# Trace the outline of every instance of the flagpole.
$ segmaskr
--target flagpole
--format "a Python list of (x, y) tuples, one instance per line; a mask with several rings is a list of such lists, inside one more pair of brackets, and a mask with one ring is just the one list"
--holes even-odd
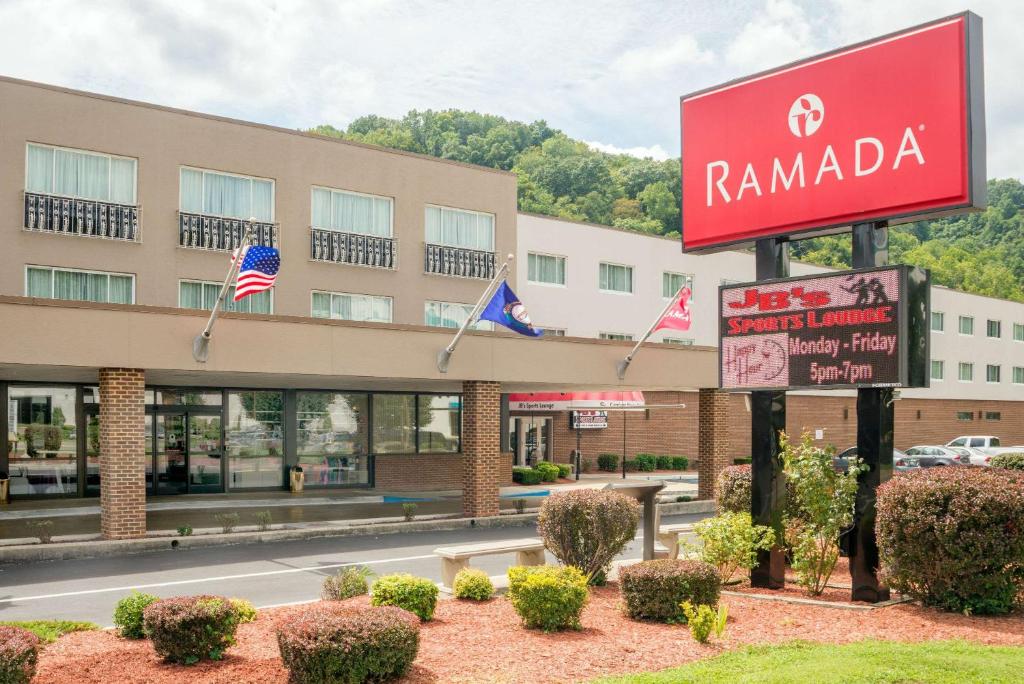
[(441, 350), (438, 355), (437, 362), (438, 370), (442, 373), (447, 373), (450, 359), (458, 343), (468, 327), (475, 323), (483, 305), (488, 301), (496, 286), (508, 269), (510, 263), (514, 258), (514, 254), (509, 253), (505, 261), (498, 270), (477, 302), (473, 309), (448, 346)]
[(667, 313), (677, 300), (681, 291), (688, 285), (684, 282), (683, 284), (665, 306), (640, 340), (634, 346), (630, 352), (617, 365), (617, 373), (619, 381), (623, 379), (628, 368), (642, 344), (646, 341)]
[(206, 325), (201, 333), (193, 339), (193, 357), (197, 362), (204, 363), (208, 360), (209, 347), (213, 326), (218, 317), (232, 280), (237, 273), (243, 259), (243, 251), (251, 239), (252, 223), (256, 221), (255, 217), (251, 217), (249, 225), (236, 252), (237, 256), (232, 259), (231, 265), (212, 309)]

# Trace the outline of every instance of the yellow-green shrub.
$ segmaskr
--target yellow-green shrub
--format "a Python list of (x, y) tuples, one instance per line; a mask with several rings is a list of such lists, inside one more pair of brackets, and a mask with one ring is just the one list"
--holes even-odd
[(527, 628), (539, 628), (547, 632), (565, 629), (580, 629), (580, 616), (588, 598), (588, 586), (586, 576), (577, 568), (570, 566), (517, 566), (508, 569), (509, 586), (508, 598)]
[(494, 586), (486, 572), (472, 568), (464, 568), (456, 574), (453, 583), (453, 593), (455, 598), (479, 601), (484, 601), (490, 599), (494, 592)]

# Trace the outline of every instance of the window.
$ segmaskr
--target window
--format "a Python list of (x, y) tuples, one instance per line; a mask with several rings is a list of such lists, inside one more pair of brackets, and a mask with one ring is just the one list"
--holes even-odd
[(373, 444), (374, 452), (380, 454), (396, 453), (401, 454), (410, 454), (416, 452), (416, 394), (374, 394), (373, 399)]
[(1001, 412), (990, 411), (986, 411), (984, 414), (984, 419), (990, 421), (1001, 421)]
[(599, 266), (599, 289), (603, 292), (608, 292), (632, 294), (633, 290), (633, 268), (628, 266), (601, 262)]
[(599, 339), (607, 340), (622, 341), (633, 341), (633, 336), (629, 334), (615, 333), (607, 333), (603, 332), (599, 334)]
[(959, 380), (963, 382), (969, 382), (973, 381), (973, 363), (965, 362), (959, 362)]
[(1013, 367), (1013, 384), (1024, 384), (1024, 367)]
[[(211, 310), (222, 287), (222, 283), (198, 281), (183, 280), (179, 282), (179, 307), (183, 308), (204, 309)], [(222, 308), (226, 311), (249, 313), (269, 314), (273, 313), (273, 288), (247, 296), (238, 302), (233, 301), (234, 291), (234, 286), (229, 286)]]
[(1013, 337), (1014, 341), (1024, 342), (1024, 324), (1020, 323), (1013, 323)]
[[(426, 301), (425, 306), (425, 325), (437, 327), (460, 328), (472, 312), (474, 305), (432, 301)], [(489, 321), (477, 321), (473, 328), (477, 330), (493, 330), (493, 324)]]
[(694, 345), (694, 338), (675, 338), (667, 337), (662, 340), (663, 343), (668, 344), (673, 344), (686, 346), (690, 346)]
[(662, 277), (662, 297), (665, 299), (670, 299), (684, 286), (690, 287), (692, 293), (693, 283), (693, 276), (689, 274), (685, 274), (669, 272), (663, 272)]
[(1001, 338), (1001, 321), (995, 320), (988, 320), (986, 328), (987, 337), (992, 338)]
[(392, 322), (392, 298), (384, 296), (323, 292), (313, 291), (312, 296), (311, 315), (316, 318), (327, 318), (341, 320), (378, 322), (387, 323)]
[(461, 406), (461, 399), (459, 395), (419, 395), (417, 399), (418, 405), (418, 449), (420, 453), (456, 453), (460, 450)]
[(566, 330), (559, 328), (553, 328), (542, 326), (540, 327), (543, 331), (543, 335), (549, 337), (566, 337)]
[(124, 304), (134, 304), (134, 275), (87, 271), (57, 268), (29, 266), (26, 270), (26, 296), (64, 300)]
[(944, 332), (944, 312), (933, 311), (931, 314), (931, 330), (935, 332)]
[(974, 335), (974, 318), (969, 316), (959, 316), (959, 333), (963, 335)]
[(565, 286), (566, 282), (566, 257), (540, 254), (530, 252), (528, 256), (528, 282)]
[(944, 361), (940, 360), (931, 360), (931, 379), (940, 381), (944, 379)]
[(296, 394), (296, 448), (299, 464), (303, 469), (307, 487), (355, 484), (364, 485), (368, 483), (369, 423), (369, 395), (358, 393), (309, 392), (301, 391)]
[(494, 215), (485, 213), (435, 206), (427, 206), (425, 218), (426, 243), (490, 252), (494, 252)]
[(246, 220), (252, 218), (264, 222), (274, 222), (274, 182), (267, 179), (182, 167), (180, 171), (180, 211), (197, 214)]
[(314, 187), (312, 191), (312, 227), (350, 233), (362, 234), (390, 238), (393, 233), (393, 200), (389, 198), (324, 188)]
[(7, 392), (9, 443), (8, 473), (10, 480), (10, 493), (18, 495), (78, 495), (78, 453), (76, 397), (77, 393), (75, 387), (10, 386)]
[(986, 366), (986, 381), (990, 383), (996, 383), (1000, 382), (1001, 370), (1001, 366), (990, 364)]
[(956, 414), (957, 420), (962, 421), (974, 421), (974, 416), (973, 411), (958, 411)]
[(136, 205), (136, 173), (137, 163), (136, 159), (29, 143), (27, 147), (26, 174), (26, 191), (129, 205)]
[(231, 490), (282, 486), (283, 470), (283, 396), (281, 392), (265, 391), (243, 391), (228, 393), (228, 412), (224, 427), (225, 447), (229, 461), (230, 485)]

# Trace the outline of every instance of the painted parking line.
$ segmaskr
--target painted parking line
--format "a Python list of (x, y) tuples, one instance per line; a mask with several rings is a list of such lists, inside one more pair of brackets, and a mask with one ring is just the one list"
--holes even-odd
[(114, 592), (212, 582), (318, 571), (351, 566), (360, 566), (429, 559), (437, 557), (433, 553), (423, 555), (373, 560), (347, 562), (278, 570), (209, 577), (154, 583), (121, 586), (78, 591), (0, 599), (0, 604), (21, 602)]

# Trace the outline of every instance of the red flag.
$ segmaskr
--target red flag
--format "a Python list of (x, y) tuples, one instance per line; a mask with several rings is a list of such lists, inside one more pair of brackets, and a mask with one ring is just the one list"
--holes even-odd
[(691, 296), (691, 291), (689, 287), (683, 287), (679, 292), (669, 308), (656, 325), (654, 330), (665, 329), (665, 328), (676, 329), (685, 331), (690, 329), (691, 323), (691, 315), (689, 305), (689, 300)]

